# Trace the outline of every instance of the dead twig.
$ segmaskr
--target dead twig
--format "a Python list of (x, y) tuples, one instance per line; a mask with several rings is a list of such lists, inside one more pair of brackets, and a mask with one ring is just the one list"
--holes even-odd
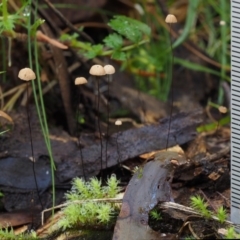
[(190, 164), (181, 168), (180, 171), (182, 172), (193, 169), (194, 168), (198, 166), (202, 166), (208, 163), (209, 162), (214, 162), (227, 155), (230, 151), (230, 146), (229, 146), (225, 148), (216, 153), (209, 155), (196, 162), (192, 162), (192, 164), (190, 161)]
[(51, 9), (60, 19), (64, 23), (72, 30), (77, 33), (88, 41), (92, 43), (94, 43), (93, 39), (87, 34), (85, 32), (81, 31), (80, 31), (67, 19), (63, 16), (61, 12), (56, 9), (53, 4), (48, 1), (50, 0), (44, 0), (46, 3)]
[[(38, 29), (35, 36), (31, 36), (31, 40), (34, 40), (36, 37), (36, 41), (41, 42), (46, 42), (56, 47), (63, 49), (67, 49), (68, 47), (59, 41), (53, 38), (51, 38), (44, 34), (39, 30)], [(28, 40), (28, 35), (24, 33), (14, 32), (13, 31), (11, 32), (4, 31), (1, 33), (1, 37), (2, 36), (10, 38), (13, 38), (19, 41), (23, 42), (27, 42)]]
[[(70, 86), (69, 76), (68, 72), (67, 65), (65, 58), (64, 58), (62, 50), (57, 48), (50, 45), (51, 47), (54, 63), (54, 67), (53, 71), (54, 71), (59, 81), (59, 86), (60, 86), (63, 103), (69, 130), (70, 134), (73, 134), (75, 127), (75, 122), (74, 115), (72, 107), (71, 95)], [(53, 34), (49, 27), (45, 24), (43, 24), (42, 27), (43, 31), (50, 37), (54, 36), (53, 35)]]
[(216, 213), (217, 211), (217, 210), (213, 205), (209, 199), (204, 192), (200, 189), (199, 191), (207, 202)]

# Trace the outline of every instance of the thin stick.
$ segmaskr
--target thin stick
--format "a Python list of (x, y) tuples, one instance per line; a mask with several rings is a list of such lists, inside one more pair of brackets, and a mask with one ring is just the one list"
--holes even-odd
[(44, 0), (46, 3), (60, 19), (72, 30), (77, 33), (88, 41), (92, 43), (94, 43), (93, 39), (87, 34), (84, 32), (77, 29), (71, 22), (66, 19), (68, 18), (65, 18), (61, 12), (56, 9), (52, 3), (47, 0)]

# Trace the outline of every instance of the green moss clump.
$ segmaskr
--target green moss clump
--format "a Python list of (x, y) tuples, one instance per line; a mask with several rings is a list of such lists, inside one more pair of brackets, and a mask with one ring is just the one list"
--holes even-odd
[(87, 182), (80, 178), (75, 178), (72, 183), (73, 185), (71, 190), (65, 195), (68, 204), (63, 210), (63, 216), (59, 222), (59, 227), (65, 229), (72, 228), (75, 226), (82, 226), (86, 227), (95, 225), (93, 226), (105, 225), (109, 223), (116, 210), (115, 204), (105, 201), (94, 201), (94, 199), (104, 199), (111, 198), (115, 197), (119, 190), (118, 184), (119, 182), (113, 174), (108, 180), (106, 186), (102, 186), (101, 181), (95, 178), (92, 178)]

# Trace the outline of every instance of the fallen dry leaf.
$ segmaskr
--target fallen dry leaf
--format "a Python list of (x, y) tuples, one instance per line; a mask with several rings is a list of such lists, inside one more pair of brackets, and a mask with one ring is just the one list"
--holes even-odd
[(9, 115), (4, 112), (0, 110), (0, 117), (2, 117), (9, 121), (9, 122), (13, 123), (13, 120), (12, 119)]

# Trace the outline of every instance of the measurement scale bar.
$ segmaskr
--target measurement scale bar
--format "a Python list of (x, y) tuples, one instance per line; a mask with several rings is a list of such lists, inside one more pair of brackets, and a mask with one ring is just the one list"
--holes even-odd
[(236, 224), (240, 224), (240, 0), (232, 0), (231, 3), (231, 221)]

